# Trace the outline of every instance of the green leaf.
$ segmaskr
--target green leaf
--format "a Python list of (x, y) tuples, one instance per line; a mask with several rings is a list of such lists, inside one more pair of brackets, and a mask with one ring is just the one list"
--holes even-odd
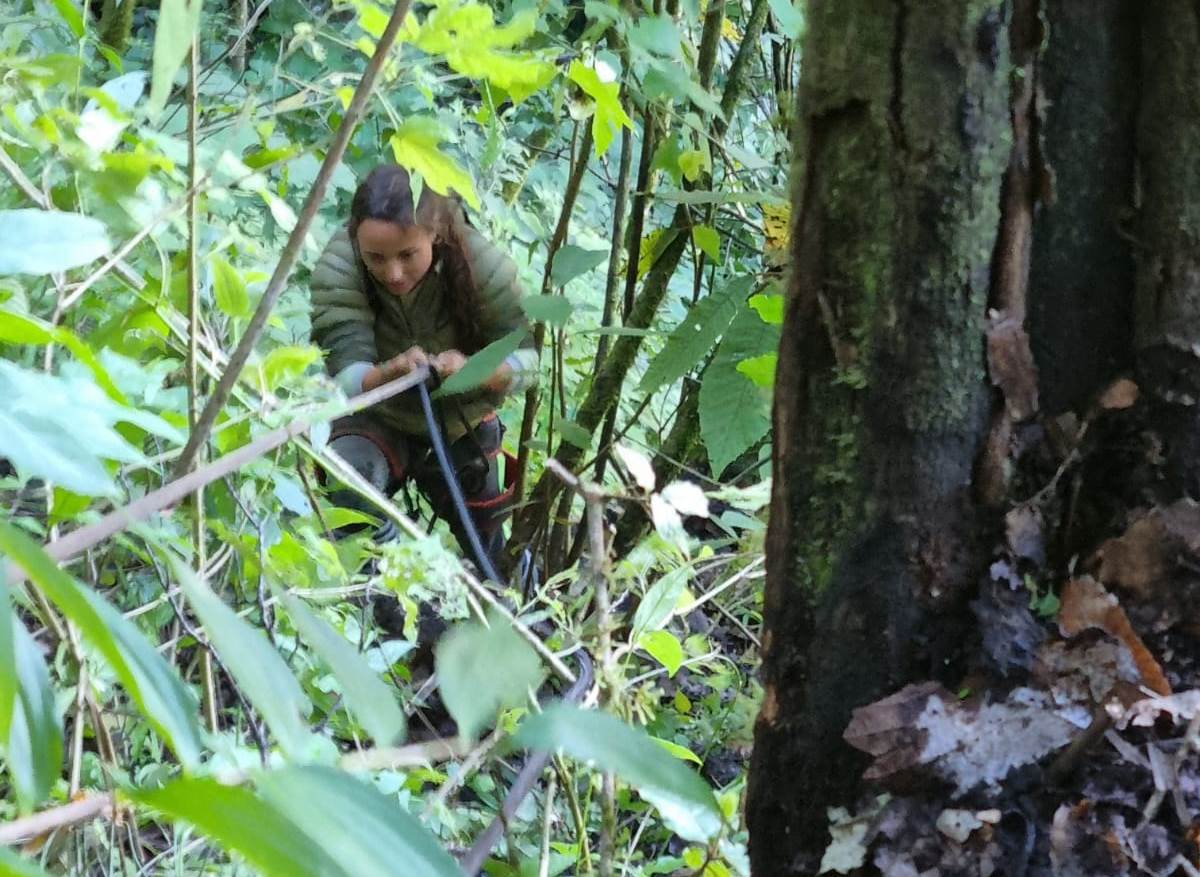
[(53, 0), (53, 4), (61, 17), (76, 38), (82, 38), (85, 33), (84, 19), (81, 10), (70, 0)]
[(769, 353), (745, 360), (737, 364), (737, 371), (749, 378), (756, 386), (771, 389), (774, 385), (777, 362), (777, 354)]
[(303, 719), (310, 712), (310, 706), (292, 672), (261, 630), (250, 625), (225, 604), (190, 568), (173, 555), (169, 555), (175, 575), (222, 661), (248, 699), (258, 710), (288, 756), (294, 759), (304, 758), (310, 747), (311, 735)]
[(589, 432), (573, 420), (563, 418), (556, 422), (556, 427), (564, 440), (584, 450), (591, 448), (592, 436)]
[(664, 630), (656, 630), (641, 635), (637, 641), (637, 645), (648, 653), (667, 669), (669, 677), (673, 677), (682, 665), (684, 658), (682, 643), (671, 633)]
[(393, 877), (399, 873), (409, 877), (464, 877), (457, 864), (428, 831), (396, 802), (373, 787), (333, 768), (311, 766), (290, 768), (266, 773), (258, 782), (259, 794), (311, 838), (319, 842), (325, 852), (351, 877)]
[(105, 659), (149, 722), (170, 746), (183, 766), (191, 770), (199, 763), (202, 746), (196, 719), (197, 705), (194, 697), (167, 663), (133, 624), (92, 589), (81, 584), (59, 568), (43, 549), (10, 524), (0, 521), (0, 552), (24, 569), (31, 581), (78, 627), (83, 636)]
[(674, 383), (700, 364), (732, 322), (742, 301), (754, 284), (753, 276), (742, 276), (723, 283), (693, 305), (688, 314), (672, 332), (663, 348), (651, 362), (639, 384), (639, 392), (644, 394), (652, 392), (665, 385)]
[(21, 811), (28, 813), (46, 799), (62, 768), (63, 745), (62, 730), (47, 669), (39, 648), (24, 626), (9, 614), (13, 639), (18, 696), (14, 702), (5, 759)]
[(442, 639), (436, 649), (436, 669), (443, 700), (457, 724), (461, 735), (472, 738), (494, 718), (499, 709), (524, 704), (529, 688), (538, 686), (542, 676), (540, 662), (532, 647), (513, 631), (507, 622), (495, 615), (488, 627), (474, 623), (462, 624)]
[(196, 777), (174, 780), (161, 788), (153, 790), (133, 790), (125, 793), (137, 803), (190, 824), (224, 848), (238, 853), (256, 869), (269, 877), (305, 877), (309, 875), (350, 875), (323, 850), (321, 845), (271, 805), (244, 787), (222, 785), (213, 779)]
[(321, 354), (319, 349), (311, 345), (303, 346), (288, 346), (276, 348), (269, 353), (262, 363), (262, 373), (264, 389), (274, 391), (286, 382), (300, 376), (308, 366), (319, 359)]
[(779, 327), (765, 323), (748, 307), (743, 307), (734, 318), (712, 362), (705, 372), (699, 395), (699, 415), (702, 439), (707, 449), (713, 473), (720, 473), (734, 460), (766, 435), (770, 427), (770, 392), (758, 387), (745, 375), (738, 370), (738, 365), (744, 361), (775, 351), (778, 347)]
[(4, 847), (0, 847), (0, 877), (50, 877), (47, 873), (28, 860), (19, 856)]
[(26, 208), (0, 211), (0, 275), (21, 274), (43, 275), (65, 270), (89, 263), (109, 252), (110, 244), (106, 228), (99, 220), (79, 214), (59, 211)]
[(627, 30), (627, 35), (630, 45), (652, 55), (658, 55), (674, 60), (682, 61), (682, 54), (680, 50), (681, 34), (675, 22), (666, 14), (641, 16), (634, 25)]
[(4, 579), (0, 577), (0, 744), (8, 739), (15, 701), (21, 688), (16, 674), (15, 659), (14, 629), (18, 622), (11, 606), (10, 590)]
[(678, 159), (680, 168), (685, 179), (691, 182), (697, 181), (703, 172), (711, 169), (711, 159), (705, 151), (697, 149), (690, 149), (681, 152)]
[(610, 253), (606, 250), (588, 250), (572, 245), (565, 245), (555, 253), (551, 272), (551, 281), (554, 286), (561, 287), (573, 279), (591, 271), (607, 260)]
[(549, 323), (555, 326), (561, 327), (565, 325), (573, 311), (573, 307), (569, 299), (562, 295), (538, 295), (524, 297), (521, 301), (522, 308), (530, 320)]
[(596, 70), (583, 64), (579, 59), (572, 61), (568, 71), (568, 77), (580, 87), (595, 103), (592, 127), (596, 157), (602, 157), (609, 147), (616, 132), (622, 126), (632, 128), (632, 121), (620, 104), (619, 83), (602, 81)]
[(463, 198), (475, 209), (480, 209), (480, 202), (470, 176), (462, 166), (439, 148), (439, 144), (448, 137), (446, 131), (434, 118), (427, 116), (414, 116), (405, 120), (392, 135), (390, 141), (396, 161), (410, 171), (420, 174), (426, 184), (436, 192), (445, 195), (452, 190)]
[(657, 737), (651, 737), (652, 740), (672, 755), (680, 760), (693, 762), (698, 765), (702, 765), (703, 761), (693, 751), (686, 747), (668, 740)]
[(242, 276), (230, 263), (220, 256), (213, 254), (209, 259), (212, 269), (213, 293), (215, 302), (218, 308), (229, 317), (240, 319), (248, 318), (252, 311), (252, 305)]
[(377, 745), (386, 746), (399, 742), (404, 737), (406, 725), (404, 713), (398, 705), (396, 692), (383, 682), (367, 664), (366, 659), (339, 634), (295, 596), (280, 589), (279, 596), (300, 635), (306, 640), (330, 667), (341, 686), (348, 707)]
[(655, 192), (656, 199), (692, 205), (721, 204), (758, 204), (783, 205), (787, 203), (786, 195), (782, 192), (736, 192), (704, 190), (664, 190)]
[(198, 29), (202, 0), (161, 0), (158, 18), (155, 28), (151, 92), (147, 107), (148, 116), (154, 120), (165, 106), (170, 95), (176, 73), (190, 51), (193, 37)]
[(759, 316), (765, 323), (776, 325), (782, 325), (784, 316), (784, 296), (780, 294), (757, 294), (749, 298), (747, 303)]
[(723, 117), (719, 101), (693, 78), (686, 66), (666, 60), (657, 58), (651, 60), (643, 80), (643, 90), (646, 96), (652, 99), (674, 99), (690, 101), (697, 109), (711, 118)]
[(720, 239), (718, 232), (713, 227), (706, 225), (697, 225), (692, 228), (693, 241), (715, 264), (721, 264)]
[(635, 613), (632, 625), (632, 631), (635, 639), (643, 633), (660, 629), (670, 617), (678, 603), (690, 578), (691, 573), (689, 567), (679, 567), (665, 574), (654, 583), (644, 596)]
[(796, 40), (801, 36), (804, 26), (804, 17), (801, 4), (793, 0), (768, 0), (769, 6), (782, 35), (790, 40)]
[(468, 359), (463, 368), (443, 382), (433, 395), (435, 398), (447, 395), (462, 393), (477, 387), (490, 377), (509, 355), (518, 348), (527, 335), (526, 328), (519, 328), (488, 345)]
[(669, 828), (687, 840), (703, 842), (716, 836), (721, 829), (722, 815), (712, 791), (702, 778), (666, 752), (644, 733), (607, 714), (583, 710), (564, 704), (556, 704), (525, 722), (516, 736), (519, 745), (542, 750), (562, 749), (577, 760), (594, 762), (598, 769), (617, 773), (659, 810)]
[(71, 351), (73, 355), (91, 371), (98, 385), (115, 401), (122, 404), (128, 404), (125, 396), (113, 382), (107, 371), (99, 361), (90, 347), (66, 327), (52, 325), (33, 316), (0, 309), (0, 341), (30, 345), (59, 344)]

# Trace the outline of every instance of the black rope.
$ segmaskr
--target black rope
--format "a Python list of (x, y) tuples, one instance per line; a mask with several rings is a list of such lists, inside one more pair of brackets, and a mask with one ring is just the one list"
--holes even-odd
[(503, 583), (482, 545), (478, 532), (470, 515), (457, 475), (447, 453), (444, 436), (436, 418), (426, 382), (416, 384), (429, 435), (430, 442), (438, 462), (461, 524), (481, 570), (487, 578), (498, 584)]

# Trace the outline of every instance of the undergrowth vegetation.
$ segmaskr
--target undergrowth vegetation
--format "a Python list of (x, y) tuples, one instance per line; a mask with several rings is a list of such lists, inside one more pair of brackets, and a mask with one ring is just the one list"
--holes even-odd
[[(787, 220), (788, 119), (802, 18), (789, 0), (634, 3), (434, 2), (396, 10), (369, 0), (229, 4), (0, 0), (0, 626), (0, 842), (0, 873), (151, 874), (448, 874), (496, 817), (517, 772), (541, 751), (553, 753), (535, 789), (502, 819), (483, 866), (487, 874), (745, 874), (748, 870), (740, 806), (753, 721), (768, 468), (769, 397), (782, 308), (779, 284)], [(478, 580), (419, 496), (374, 497), (379, 514), (402, 530), (395, 542), (332, 535), (364, 515), (329, 503), (326, 487), (354, 476), (328, 449), (329, 421), (347, 409), (309, 340), (308, 274), (326, 240), (345, 220), (355, 183), (379, 162), (397, 161), (433, 190), (458, 192), (473, 223), (517, 261), (542, 353), (541, 387), (500, 412), (528, 501), (517, 509), (512, 533), (541, 575), (506, 589)], [(254, 349), (194, 466), (203, 474), (225, 455), (278, 436), (269, 451), (164, 499), (185, 443), (239, 342), (249, 334)], [(312, 216), (305, 206), (342, 125), (356, 126)], [(408, 11), (372, 86), (361, 79), (391, 16)], [(300, 246), (276, 302), (268, 287), (290, 239)], [(140, 500), (102, 539), (84, 535)], [(252, 319), (265, 294), (271, 311), (261, 335)], [(377, 607), (392, 600), (399, 623), (379, 624)]]

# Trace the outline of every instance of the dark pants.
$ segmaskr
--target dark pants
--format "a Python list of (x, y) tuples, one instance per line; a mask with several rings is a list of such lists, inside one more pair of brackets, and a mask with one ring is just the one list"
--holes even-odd
[[(426, 437), (403, 434), (365, 413), (337, 420), (333, 425), (331, 447), (377, 489), (390, 497), (409, 477), (429, 501), (436, 515), (447, 522), (464, 555), (474, 561), (475, 555), (455, 508), (441, 468)], [(512, 490), (501, 488), (497, 460), (501, 453), (502, 424), (493, 416), (450, 445), (447, 450), (462, 489), (470, 517), (479, 535), (484, 550), (499, 569), (504, 543), (502, 524), (511, 509)], [(345, 488), (334, 491), (331, 499), (340, 506), (371, 512), (363, 498)]]

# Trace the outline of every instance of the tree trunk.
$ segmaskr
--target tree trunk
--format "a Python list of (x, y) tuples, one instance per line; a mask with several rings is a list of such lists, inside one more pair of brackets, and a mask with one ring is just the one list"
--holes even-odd
[[(812, 874), (829, 840), (827, 807), (852, 805), (871, 788), (861, 778), (867, 760), (841, 740), (852, 710), (918, 680), (936, 679), (955, 690), (978, 649), (978, 622), (966, 609), (1004, 536), (1005, 513), (1049, 480), (1046, 532), (1060, 536), (1058, 571), (1065, 576), (1069, 557), (1088, 558), (1101, 538), (1121, 533), (1138, 506), (1200, 494), (1200, 14), (1184, 0), (1139, 4), (1129, 0), (976, 0), (811, 0), (794, 145), (792, 263), (776, 386), (774, 474), (764, 613), (764, 702), (757, 726), (747, 810), (755, 875)], [(1095, 424), (1083, 462), (1062, 482), (1040, 471), (1021, 450), (1058, 427), (1063, 411)], [(1098, 419), (1097, 394), (1120, 375), (1135, 375), (1142, 397), (1119, 429)], [(1038, 824), (1036, 839), (1044, 844), (1050, 825)]]

